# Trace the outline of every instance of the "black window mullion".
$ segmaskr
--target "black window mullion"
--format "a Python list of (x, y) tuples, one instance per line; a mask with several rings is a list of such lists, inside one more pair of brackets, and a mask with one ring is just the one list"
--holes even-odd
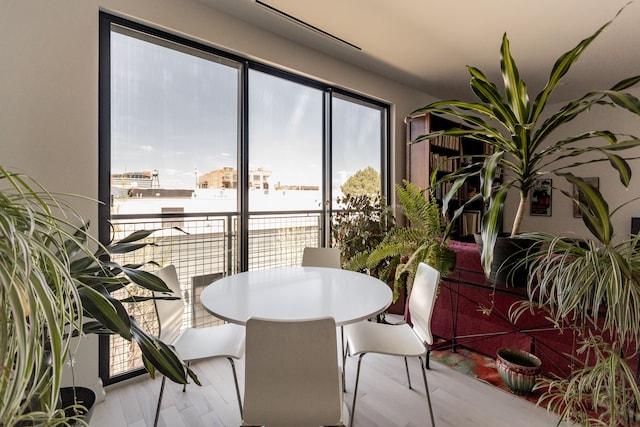
[(323, 194), (322, 215), (322, 228), (321, 232), (322, 246), (328, 246), (330, 241), (331, 223), (332, 177), (332, 92), (329, 88), (325, 93), (324, 99), (325, 99), (323, 112), (324, 116), (323, 137), (323, 142), (324, 146), (323, 153)]
[(383, 143), (381, 147), (381, 194), (387, 198), (387, 204), (391, 204), (391, 200), (393, 193), (392, 159), (391, 152), (391, 139), (390, 116), (390, 108), (386, 107), (381, 110), (382, 120), (382, 127), (381, 131)]
[[(98, 162), (99, 169), (98, 186), (98, 197), (103, 203), (98, 204), (98, 237), (100, 242), (104, 243), (109, 239), (110, 229), (109, 231), (110, 203), (104, 203), (110, 200), (110, 173), (111, 167), (110, 156), (111, 136), (110, 105), (111, 71), (111, 21), (107, 15), (101, 13), (99, 19), (99, 139)], [(105, 385), (109, 384), (111, 379), (110, 370), (110, 336), (101, 335), (99, 339), (98, 374)]]
[(238, 162), (239, 167), (238, 176), (239, 208), (240, 216), (239, 221), (240, 225), (239, 230), (239, 271), (247, 271), (249, 263), (249, 190), (248, 186), (250, 182), (248, 178), (249, 170), (249, 71), (250, 67), (248, 61), (245, 61), (242, 71), (240, 86), (241, 87), (240, 118), (240, 148), (237, 153), (239, 157)]

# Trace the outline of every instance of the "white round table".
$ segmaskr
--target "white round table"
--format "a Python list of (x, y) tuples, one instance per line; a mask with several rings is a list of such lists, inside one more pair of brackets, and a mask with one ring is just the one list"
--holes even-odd
[(217, 317), (230, 322), (244, 325), (251, 316), (275, 320), (302, 320), (329, 316), (334, 318), (338, 327), (370, 318), (382, 312), (391, 304), (392, 294), (390, 287), (378, 279), (362, 273), (339, 269), (316, 267), (285, 267), (270, 269), (254, 270), (232, 275), (216, 281), (206, 287), (201, 295), (201, 303), (207, 311)]

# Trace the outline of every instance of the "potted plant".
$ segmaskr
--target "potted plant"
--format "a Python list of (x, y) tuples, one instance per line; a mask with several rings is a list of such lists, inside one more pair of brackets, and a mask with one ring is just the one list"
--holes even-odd
[(364, 194), (346, 194), (342, 197), (338, 197), (336, 202), (344, 208), (334, 214), (331, 229), (332, 243), (338, 247), (343, 265), (360, 253), (368, 252), (382, 240), (388, 231), (395, 227), (395, 219), (391, 207), (387, 205), (385, 198), (378, 194), (374, 195)]
[(509, 390), (515, 394), (524, 396), (528, 395), (533, 391), (541, 369), (542, 362), (538, 357), (528, 352), (519, 349), (502, 347), (496, 352), (496, 368), (501, 378), (507, 386)]
[(393, 267), (388, 270), (388, 275), (393, 281), (394, 287), (393, 300), (396, 301), (405, 291), (408, 296), (419, 262), (425, 262), (438, 269), (443, 277), (447, 277), (453, 270), (455, 266), (455, 252), (448, 247), (448, 237), (452, 224), (444, 225), (439, 204), (430, 192), (425, 192), (412, 183), (405, 180), (403, 186), (396, 185), (396, 192), (410, 225), (402, 227), (397, 226), (389, 230), (380, 243), (367, 252), (362, 252), (347, 261), (346, 267), (350, 269), (376, 268), (383, 263)]
[[(482, 263), (487, 276), (502, 265), (492, 265), (496, 243), (502, 224), (504, 204), (508, 193), (513, 189), (519, 193), (519, 203), (510, 232), (510, 239), (518, 236), (530, 192), (535, 180), (556, 175), (563, 177), (569, 168), (587, 163), (608, 161), (625, 186), (629, 184), (630, 170), (628, 163), (616, 153), (640, 144), (638, 139), (606, 130), (587, 130), (571, 137), (555, 137), (558, 129), (595, 105), (604, 105), (640, 114), (640, 100), (625, 91), (639, 82), (640, 75), (620, 81), (608, 90), (595, 90), (567, 103), (555, 111), (548, 111), (549, 101), (565, 75), (599, 34), (613, 22), (614, 18), (560, 57), (553, 66), (546, 86), (534, 97), (529, 96), (526, 85), (512, 56), (508, 37), (505, 33), (502, 40), (500, 65), (504, 88), (504, 94), (477, 68), (468, 66), (471, 88), (478, 99), (475, 103), (458, 100), (437, 101), (415, 111), (411, 114), (430, 113), (456, 119), (461, 122), (461, 126), (420, 136), (416, 141), (436, 138), (441, 135), (468, 138), (487, 145), (492, 152), (448, 175), (442, 179), (453, 182), (450, 190), (443, 200), (443, 210), (447, 211), (450, 200), (456, 196), (464, 182), (474, 177), (480, 183), (477, 194), (452, 214), (455, 220), (467, 205), (483, 200), (485, 207), (481, 225)], [(510, 256), (500, 256), (501, 262)]]
[[(394, 260), (386, 260), (377, 265), (368, 267), (362, 260), (363, 254), (367, 254), (383, 240), (387, 233), (395, 227), (395, 219), (391, 207), (387, 205), (385, 198), (378, 194), (346, 194), (342, 197), (337, 198), (337, 203), (343, 206), (343, 210), (336, 212), (333, 218), (331, 230), (332, 243), (339, 249), (343, 268), (368, 274), (378, 278), (387, 283), (393, 283), (392, 272), (397, 264)], [(404, 306), (399, 302), (395, 302), (387, 311), (398, 314), (404, 312)]]
[[(1, 311), (0, 345), (2, 353), (0, 366), (0, 425), (50, 425), (79, 417), (73, 414), (66, 415), (59, 403), (62, 366), (71, 356), (70, 337), (87, 333), (117, 333), (126, 339), (136, 341), (141, 349), (147, 370), (153, 376), (156, 369), (174, 381), (186, 384), (188, 374), (197, 383), (197, 378), (180, 360), (171, 348), (142, 329), (121, 304), (127, 301), (140, 301), (148, 297), (135, 297), (119, 300), (109, 294), (133, 282), (144, 288), (166, 293), (167, 298), (174, 298), (165, 283), (155, 275), (140, 269), (141, 265), (119, 265), (108, 258), (111, 253), (136, 250), (146, 244), (139, 241), (151, 232), (138, 232), (107, 246), (102, 246), (88, 235), (82, 220), (62, 197), (55, 197), (35, 181), (24, 175), (12, 172), (0, 166), (0, 291)], [(97, 251), (91, 251), (90, 246), (96, 247)]]
[(615, 236), (608, 204), (593, 188), (569, 174), (565, 177), (589, 196), (575, 201), (593, 238), (588, 240), (567, 236), (555, 236), (544, 233), (529, 233), (525, 236), (541, 244), (541, 249), (531, 256), (531, 273), (535, 279), (529, 282), (529, 300), (512, 309), (514, 321), (532, 305), (546, 310), (550, 319), (559, 328), (569, 328), (575, 331), (579, 339), (578, 357), (573, 362), (575, 366), (569, 378), (540, 378), (536, 387), (544, 391), (540, 399), (550, 409), (582, 425), (603, 425), (612, 426), (635, 425), (639, 422), (640, 394), (637, 373), (629, 364), (630, 358), (636, 358), (640, 348), (640, 245), (640, 234), (631, 237)]

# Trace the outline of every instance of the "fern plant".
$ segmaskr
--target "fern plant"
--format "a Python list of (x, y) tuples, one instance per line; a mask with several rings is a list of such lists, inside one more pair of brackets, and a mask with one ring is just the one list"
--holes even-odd
[[(449, 228), (445, 226), (439, 205), (431, 193), (426, 193), (412, 183), (405, 180), (403, 186), (397, 185), (396, 191), (405, 214), (409, 222), (409, 226), (403, 227), (395, 227), (388, 232), (382, 241), (369, 252), (363, 252), (352, 258), (346, 263), (346, 268), (353, 270), (370, 269), (378, 269), (386, 274), (381, 279), (393, 280), (393, 302), (399, 297), (401, 288), (406, 285), (409, 293), (419, 262), (425, 262), (438, 269), (443, 277), (449, 276), (455, 265), (455, 253), (448, 247), (448, 236)], [(379, 266), (385, 266), (384, 270)]]

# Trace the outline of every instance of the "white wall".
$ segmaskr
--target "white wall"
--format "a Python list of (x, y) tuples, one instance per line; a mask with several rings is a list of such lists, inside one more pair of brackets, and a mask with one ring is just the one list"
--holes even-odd
[[(395, 180), (399, 181), (404, 173), (404, 132), (403, 117), (415, 108), (429, 101), (427, 96), (409, 88), (307, 49), (224, 15), (194, 0), (0, 0), (0, 131), (0, 164), (11, 169), (24, 171), (44, 183), (49, 190), (80, 194), (97, 199), (98, 183), (98, 12), (103, 10), (171, 31), (272, 64), (361, 93), (392, 104)], [(79, 376), (85, 377), (87, 372), (95, 372), (95, 378), (76, 378), (80, 384), (97, 385), (97, 347), (94, 339), (78, 358)], [(76, 206), (93, 224), (97, 224), (97, 204), (90, 202), (76, 202)]]

